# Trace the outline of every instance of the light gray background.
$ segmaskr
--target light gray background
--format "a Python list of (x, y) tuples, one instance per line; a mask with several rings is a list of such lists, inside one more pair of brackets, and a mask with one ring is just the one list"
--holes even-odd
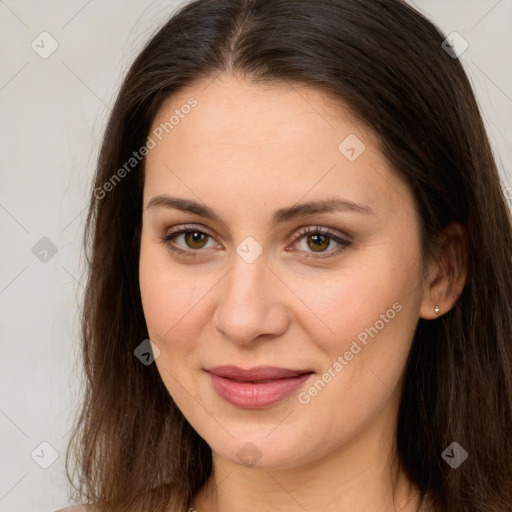
[[(181, 3), (176, 1), (94, 0), (52, 1), (0, 0), (0, 127), (0, 184), (0, 330), (0, 512), (51, 512), (70, 503), (64, 471), (64, 455), (71, 421), (79, 395), (79, 304), (84, 282), (81, 243), (89, 187), (106, 118), (127, 68), (146, 40)], [(511, 149), (512, 113), (512, 67), (509, 55), (512, 47), (512, 0), (415, 0), (414, 5), (442, 28), (446, 34), (457, 31), (469, 42), (469, 48), (461, 57), (474, 85), (497, 158), (507, 197), (512, 198)], [(60, 46), (48, 59), (42, 59), (30, 46), (42, 31), (48, 31)], [(42, 469), (30, 456), (43, 440), (49, 443), (60, 455), (48, 469)], [(57, 253), (45, 262), (39, 261), (31, 249), (43, 237), (48, 237), (57, 248)], [(39, 461), (49, 460), (50, 450), (42, 446), (33, 456)]]

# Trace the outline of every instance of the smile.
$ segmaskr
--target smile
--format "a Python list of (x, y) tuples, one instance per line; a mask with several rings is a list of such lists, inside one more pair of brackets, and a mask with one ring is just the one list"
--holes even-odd
[(246, 409), (259, 409), (269, 407), (283, 400), (300, 387), (314, 372), (307, 370), (293, 370), (274, 367), (262, 367), (246, 370), (233, 366), (223, 366), (207, 370), (211, 379), (212, 385), (217, 394), (226, 401), (235, 406)]

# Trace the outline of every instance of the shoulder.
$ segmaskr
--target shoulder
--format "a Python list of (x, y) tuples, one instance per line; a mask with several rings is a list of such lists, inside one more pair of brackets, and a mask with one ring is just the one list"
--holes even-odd
[(93, 512), (91, 506), (85, 505), (74, 505), (76, 506), (72, 506), (57, 510), (57, 511), (54, 512)]

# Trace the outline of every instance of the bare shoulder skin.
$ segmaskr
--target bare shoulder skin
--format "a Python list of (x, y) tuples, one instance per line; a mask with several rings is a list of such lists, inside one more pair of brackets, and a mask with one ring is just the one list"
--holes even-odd
[(86, 505), (76, 505), (74, 506), (67, 507), (56, 511), (54, 512), (93, 512), (91, 507)]

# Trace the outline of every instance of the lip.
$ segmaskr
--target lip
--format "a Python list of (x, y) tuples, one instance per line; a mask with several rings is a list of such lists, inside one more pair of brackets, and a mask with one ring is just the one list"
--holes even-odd
[(244, 369), (230, 365), (225, 365), (206, 370), (210, 375), (213, 387), (219, 396), (231, 404), (241, 408), (250, 409), (259, 409), (271, 406), (283, 400), (298, 388), (314, 373), (310, 370), (297, 370), (275, 367), (257, 367), (250, 369)]

